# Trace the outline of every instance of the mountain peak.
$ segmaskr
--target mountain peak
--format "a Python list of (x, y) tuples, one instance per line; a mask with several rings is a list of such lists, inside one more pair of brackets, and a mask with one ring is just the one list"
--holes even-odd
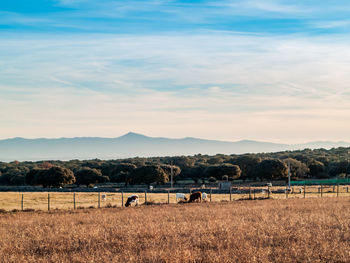
[(143, 138), (147, 137), (147, 136), (140, 134), (132, 132), (129, 132), (125, 134), (120, 137), (121, 138)]

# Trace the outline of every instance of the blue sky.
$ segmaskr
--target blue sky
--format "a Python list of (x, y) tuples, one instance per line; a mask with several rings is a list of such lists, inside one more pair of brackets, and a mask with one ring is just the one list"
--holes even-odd
[(45, 0), (24, 0), (18, 1), (2, 0), (0, 5), (1, 15), (1, 28), (6, 32), (18, 31), (23, 32), (77, 33), (152, 34), (157, 33), (205, 31), (229, 31), (233, 33), (240, 32), (282, 34), (300, 33), (315, 34), (344, 33), (349, 32), (349, 1), (290, 1), (268, 0), (214, 1), (164, 1), (160, 0), (142, 1), (121, 1), (65, 0), (61, 1)]
[(291, 1), (269, 0), (213, 1), (156, 1), (28, 0), (15, 1), (1, 0), (0, 8), (0, 138), (19, 137), (57, 137), (98, 136), (115, 137), (131, 131), (153, 136), (176, 137), (188, 136), (215, 139), (230, 140), (251, 139), (289, 143), (316, 140), (350, 140), (350, 93), (349, 82), (350, 50), (349, 46), (350, 16), (350, 3), (346, 1)]

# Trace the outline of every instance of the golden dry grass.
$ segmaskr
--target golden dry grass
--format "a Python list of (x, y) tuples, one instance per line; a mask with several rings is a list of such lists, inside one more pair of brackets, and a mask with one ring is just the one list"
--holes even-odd
[[(48, 210), (48, 192), (24, 192), (23, 209)], [(73, 193), (63, 192), (50, 192), (50, 209), (74, 209)], [(21, 203), (22, 193), (16, 192), (0, 192), (0, 209), (10, 211), (15, 209), (20, 211), (21, 207)], [(98, 193), (94, 192), (88, 193), (80, 192), (75, 194), (76, 202), (76, 208), (98, 207)], [(122, 207), (122, 193), (111, 193), (105, 193), (107, 196), (107, 200), (99, 202), (101, 207), (112, 206)], [(147, 193), (147, 201), (155, 203), (168, 203), (168, 193)], [(319, 186), (308, 186), (306, 197), (320, 197)], [(212, 194), (212, 202), (230, 201), (230, 194)], [(267, 198), (267, 192), (262, 193), (262, 188), (251, 188), (252, 191), (251, 198)], [(324, 187), (323, 192), (323, 197), (336, 197), (337, 193), (333, 191), (333, 187)], [(249, 198), (249, 192), (242, 194), (236, 193), (232, 194), (231, 199), (236, 200)], [(145, 197), (144, 193), (124, 193), (124, 204), (128, 195), (138, 194), (140, 199), (140, 204), (145, 203)], [(298, 192), (299, 187), (295, 187), (295, 190), (293, 194), (288, 194), (288, 198), (303, 198), (304, 194)], [(350, 193), (347, 192), (347, 186), (340, 186), (339, 191), (339, 196), (350, 196)], [(285, 199), (286, 195), (283, 193), (274, 193), (269, 196), (274, 199)], [(170, 203), (176, 203), (176, 197), (175, 193), (170, 193), (169, 200)], [(273, 191), (286, 189), (282, 187), (272, 187)], [(241, 189), (248, 191), (247, 187)]]
[(181, 204), (146, 206), (127, 208), (111, 208), (68, 211), (0, 213), (0, 257), (3, 262), (350, 262), (350, 198), (344, 196), (338, 198), (321, 198), (276, 200), (266, 200)]

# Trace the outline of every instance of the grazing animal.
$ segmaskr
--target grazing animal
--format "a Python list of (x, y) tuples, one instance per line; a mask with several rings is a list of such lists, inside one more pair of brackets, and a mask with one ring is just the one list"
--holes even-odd
[(136, 203), (136, 207), (138, 204), (139, 196), (137, 195), (131, 195), (133, 196), (129, 196), (125, 204), (125, 207), (127, 207), (131, 205), (131, 203)]
[(200, 192), (195, 192), (191, 194), (190, 197), (189, 201), (188, 201), (189, 203), (192, 202), (199, 200), (200, 203), (202, 200), (202, 193)]
[(292, 193), (292, 189), (291, 188), (287, 188), (283, 191), (286, 193)]
[(106, 194), (102, 194), (101, 196), (101, 200), (104, 201), (108, 200), (107, 199), (107, 195)]
[(176, 201), (178, 201), (178, 199), (181, 200), (187, 201), (187, 199), (184, 193), (176, 193)]
[(202, 199), (203, 201), (207, 201), (208, 195), (207, 193), (203, 192), (202, 195)]
[(300, 186), (299, 191), (300, 194), (303, 193), (303, 188), (301, 187)]

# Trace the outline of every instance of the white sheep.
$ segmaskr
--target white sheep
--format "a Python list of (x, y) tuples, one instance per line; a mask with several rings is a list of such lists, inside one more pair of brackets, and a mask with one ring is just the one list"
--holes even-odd
[(187, 201), (187, 199), (184, 193), (176, 193), (176, 200), (177, 202), (179, 198), (179, 200)]
[(107, 199), (107, 195), (106, 194), (102, 194), (101, 196), (101, 200), (104, 201), (108, 200)]
[(202, 199), (203, 201), (207, 201), (208, 195), (207, 193), (203, 192), (202, 195)]

